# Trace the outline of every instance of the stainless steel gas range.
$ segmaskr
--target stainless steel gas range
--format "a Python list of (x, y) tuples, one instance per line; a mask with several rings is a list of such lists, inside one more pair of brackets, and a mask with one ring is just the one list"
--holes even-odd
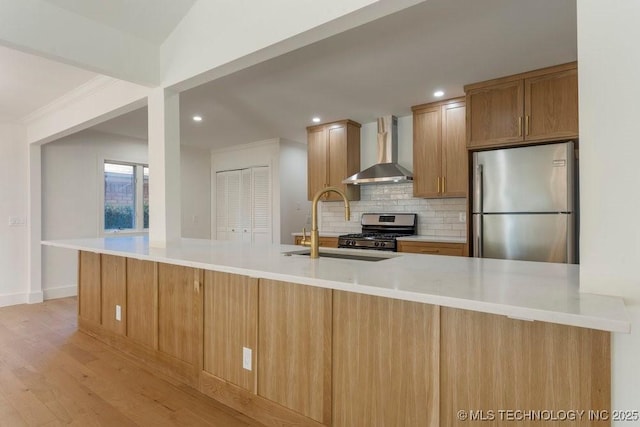
[(417, 228), (417, 214), (409, 213), (391, 213), (387, 214), (365, 213), (361, 217), (362, 233), (341, 235), (338, 239), (338, 248), (344, 248), (365, 249), (389, 251), (397, 251), (397, 237), (412, 235), (416, 234)]

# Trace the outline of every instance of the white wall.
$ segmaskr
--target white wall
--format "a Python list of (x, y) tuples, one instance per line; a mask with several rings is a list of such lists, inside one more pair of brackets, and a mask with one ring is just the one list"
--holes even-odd
[[(640, 210), (640, 174), (637, 169), (640, 156), (640, 144), (638, 140), (638, 111), (637, 101), (640, 97), (640, 86), (636, 83), (640, 72), (640, 54), (637, 47), (640, 31), (637, 21), (640, 16), (640, 2), (633, 0), (606, 2), (599, 0), (577, 0), (580, 122), (581, 210), (581, 267), (580, 271), (581, 289), (585, 292), (618, 295), (624, 297), (632, 323), (632, 334), (613, 334), (613, 409), (637, 410), (640, 393), (640, 372), (637, 361), (640, 354), (640, 274), (637, 269), (640, 258), (640, 225), (636, 219)], [(623, 422), (614, 425), (631, 425)]]
[(21, 125), (8, 123), (0, 123), (0, 306), (10, 305), (27, 302), (27, 294), (28, 290), (27, 281), (27, 243), (28, 239), (26, 223), (13, 227), (9, 227), (9, 217), (16, 217), (25, 222), (27, 218), (28, 188), (28, 170), (27, 165), (28, 147), (25, 142), (26, 138), (25, 128)]
[(181, 146), (181, 202), (182, 208), (181, 233), (182, 237), (207, 239), (211, 238), (211, 159), (209, 150), (185, 146)]
[[(102, 160), (110, 160), (146, 163), (148, 158), (147, 141), (92, 131), (85, 131), (42, 146), (42, 229), (43, 239), (99, 237), (99, 217), (101, 213), (98, 195), (103, 189)], [(190, 166), (184, 168), (181, 183), (182, 192), (183, 232), (184, 237), (209, 238), (210, 208), (209, 151), (182, 146), (181, 157)], [(44, 299), (75, 295), (77, 279), (77, 255), (75, 251), (43, 246), (42, 273)], [(194, 225), (191, 220), (196, 215), (199, 221)]]
[(281, 140), (280, 147), (280, 210), (281, 222), (280, 243), (285, 244), (294, 244), (293, 232), (301, 232), (303, 227), (310, 229), (310, 214), (311, 204), (307, 199), (307, 148), (306, 144), (289, 141)]
[[(89, 131), (84, 131), (66, 138), (42, 146), (42, 231), (43, 239), (52, 239), (94, 237), (99, 237), (99, 216), (98, 195), (102, 190), (102, 168), (100, 163), (103, 159), (147, 163), (147, 146), (146, 141)], [(77, 279), (77, 255), (75, 251), (49, 247), (43, 247), (42, 272), (44, 299), (75, 295)]]

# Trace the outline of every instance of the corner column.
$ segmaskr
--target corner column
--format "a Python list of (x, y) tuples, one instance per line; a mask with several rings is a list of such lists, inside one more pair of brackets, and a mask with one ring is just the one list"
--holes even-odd
[(149, 171), (149, 246), (163, 248), (170, 242), (178, 240), (181, 236), (181, 207), (180, 141), (179, 128), (180, 124), (179, 111), (179, 94), (161, 88), (153, 89), (148, 98), (148, 115), (149, 137), (148, 151)]
[(42, 185), (41, 178), (42, 174), (41, 165), (41, 145), (31, 144), (28, 147), (28, 189), (29, 187), (28, 205), (28, 303), (39, 303), (43, 301), (42, 279), (42, 249), (41, 245), (42, 231), (42, 204), (41, 189)]

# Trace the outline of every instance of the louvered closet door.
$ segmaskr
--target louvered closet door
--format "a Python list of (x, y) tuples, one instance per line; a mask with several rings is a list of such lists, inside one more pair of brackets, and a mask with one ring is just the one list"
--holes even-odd
[(271, 192), (270, 171), (270, 167), (257, 167), (251, 169), (252, 195), (252, 208), (251, 212), (252, 220), (252, 233), (254, 242), (272, 242), (271, 200)]
[(251, 213), (252, 205), (252, 169), (243, 169), (241, 172), (240, 213), (241, 241), (252, 242), (252, 217)]
[(227, 230), (228, 240), (239, 241), (237, 240), (242, 240), (242, 193), (241, 170), (236, 170), (234, 171), (229, 171), (227, 177), (227, 222)]
[(226, 185), (228, 172), (217, 172), (216, 175), (216, 240), (228, 240), (227, 225), (228, 220), (227, 209), (228, 204), (227, 201), (228, 194)]

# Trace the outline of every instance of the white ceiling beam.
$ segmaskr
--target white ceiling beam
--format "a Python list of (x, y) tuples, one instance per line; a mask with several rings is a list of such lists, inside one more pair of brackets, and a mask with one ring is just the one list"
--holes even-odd
[(245, 1), (219, 2), (208, 0), (198, 0), (160, 47), (160, 68), (163, 87), (181, 91), (188, 89), (299, 48), (425, 1), (421, 0), (274, 0), (266, 2)]
[(42, 0), (0, 0), (0, 44), (16, 49), (113, 77), (153, 87), (159, 83), (159, 47), (142, 39), (124, 33), (113, 28), (62, 9)]
[(151, 89), (144, 86), (104, 76), (99, 76), (25, 118), (24, 122), (27, 127), (27, 141), (31, 144), (44, 144), (61, 138), (145, 106)]

